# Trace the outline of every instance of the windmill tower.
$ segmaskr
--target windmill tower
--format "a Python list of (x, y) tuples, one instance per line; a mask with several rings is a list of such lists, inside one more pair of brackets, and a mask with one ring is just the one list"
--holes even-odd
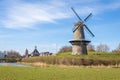
[(85, 28), (87, 30), (92, 37), (94, 37), (94, 35), (86, 25), (85, 23), (92, 14), (91, 12), (84, 20), (81, 19), (73, 8), (71, 8), (72, 10), (78, 18), (79, 20), (74, 26), (73, 30), (74, 36), (74, 40), (68, 41), (73, 45), (72, 49), (72, 53), (75, 54), (79, 54), (77, 55), (82, 54), (87, 54), (87, 47), (88, 43), (92, 42), (90, 41), (85, 39), (84, 30)]

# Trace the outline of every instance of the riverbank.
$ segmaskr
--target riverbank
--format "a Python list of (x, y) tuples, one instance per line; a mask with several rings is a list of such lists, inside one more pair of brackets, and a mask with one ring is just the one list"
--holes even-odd
[[(87, 67), (97, 67), (95, 66), (100, 67), (112, 67), (119, 68), (120, 66), (120, 54), (114, 54), (110, 53), (112, 54), (105, 53), (107, 54), (93, 55), (95, 54), (85, 55), (66, 55), (68, 56), (64, 55), (66, 56), (59, 54), (61, 55), (49, 56), (40, 56), (25, 58), (22, 59), (21, 62), (26, 63), (30, 63), (31, 65), (38, 66), (47, 66), (51, 65), (49, 66), (53, 65), (62, 66), (60, 65), (65, 66), (78, 66), (82, 67), (80, 66)], [(65, 54), (67, 53), (62, 53)]]
[(5, 63), (0, 63), (0, 66), (29, 66), (27, 65), (26, 65), (18, 63), (7, 63), (3, 62)]
[(96, 65), (86, 66), (82, 66), (81, 64), (81, 66), (67, 65), (55, 65), (43, 63), (39, 62), (29, 63), (22, 62), (18, 62), (18, 64), (21, 64), (35, 67), (61, 67), (65, 68), (69, 67), (67, 68), (71, 67), (72, 69), (72, 67), (81, 68), (120, 68), (120, 65), (112, 65), (106, 66), (102, 65), (98, 65), (94, 66)]

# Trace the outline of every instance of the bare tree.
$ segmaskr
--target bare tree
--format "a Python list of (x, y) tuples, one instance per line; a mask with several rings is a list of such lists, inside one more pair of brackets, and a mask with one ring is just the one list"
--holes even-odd
[(58, 53), (67, 52), (72, 52), (72, 46), (63, 46), (59, 51)]
[(111, 52), (120, 53), (120, 43), (117, 48)]
[(109, 49), (108, 45), (104, 44), (100, 44), (98, 45), (96, 50), (99, 52), (108, 52), (109, 50)]
[(88, 44), (87, 49), (88, 51), (93, 52), (95, 51), (95, 49), (94, 45), (90, 44)]
[(119, 44), (116, 50), (119, 52), (120, 52), (120, 44)]
[(7, 51), (6, 57), (9, 58), (20, 58), (22, 56), (18, 53), (20, 52), (14, 51), (10, 50), (12, 51)]

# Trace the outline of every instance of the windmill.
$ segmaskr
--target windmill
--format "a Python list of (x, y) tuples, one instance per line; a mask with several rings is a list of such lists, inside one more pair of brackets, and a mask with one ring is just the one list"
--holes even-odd
[(77, 55), (82, 54), (87, 54), (87, 48), (86, 48), (88, 43), (92, 42), (90, 41), (85, 39), (84, 29), (86, 29), (89, 34), (93, 37), (94, 37), (94, 35), (91, 31), (87, 26), (85, 23), (90, 17), (92, 14), (91, 12), (84, 20), (81, 19), (74, 9), (74, 8), (71, 7), (72, 10), (79, 20), (74, 26), (73, 30), (74, 36), (74, 40), (68, 41), (73, 45), (72, 52), (74, 54), (79, 54)]

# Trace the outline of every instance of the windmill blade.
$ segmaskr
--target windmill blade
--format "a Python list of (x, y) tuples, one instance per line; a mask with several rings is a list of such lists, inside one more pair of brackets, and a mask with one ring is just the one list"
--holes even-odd
[(79, 20), (83, 21), (82, 20), (78, 15), (74, 9), (75, 8), (71, 7), (72, 10), (79, 19)]
[(84, 19), (85, 23), (88, 19), (89, 18), (92, 16), (92, 13), (91, 13)]
[(83, 26), (87, 29), (85, 30), (89, 30), (88, 31), (93, 38), (95, 36), (91, 31), (86, 25)]
[(73, 27), (73, 32), (75, 32), (80, 26), (81, 28), (82, 23), (81, 22), (77, 22), (79, 23), (76, 23), (74, 29)]
[(77, 27), (73, 29), (73, 33), (74, 32), (80, 27), (78, 25)]

